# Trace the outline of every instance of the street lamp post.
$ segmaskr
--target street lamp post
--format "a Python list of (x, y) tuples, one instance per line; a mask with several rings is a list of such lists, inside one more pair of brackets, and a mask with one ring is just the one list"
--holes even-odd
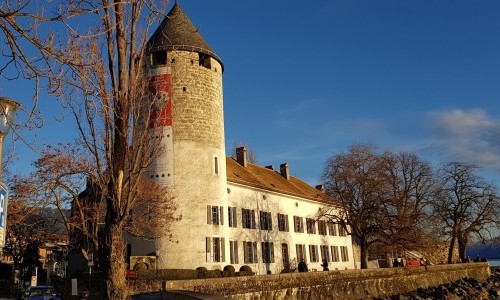
[(21, 106), (19, 103), (11, 99), (3, 97), (0, 97), (0, 260), (5, 244), (7, 217), (8, 191), (7, 185), (3, 181), (2, 175), (3, 171), (3, 143), (5, 138), (13, 123), (13, 118), (17, 109)]

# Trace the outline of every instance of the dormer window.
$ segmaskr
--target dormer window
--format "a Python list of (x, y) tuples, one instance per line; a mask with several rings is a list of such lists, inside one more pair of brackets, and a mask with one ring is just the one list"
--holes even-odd
[(165, 65), (167, 61), (167, 51), (156, 51), (151, 54), (151, 62), (152, 66)]

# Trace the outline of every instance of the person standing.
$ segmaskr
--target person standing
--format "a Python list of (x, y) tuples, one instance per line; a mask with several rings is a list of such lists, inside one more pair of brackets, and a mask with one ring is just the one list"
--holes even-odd
[(301, 272), (308, 272), (308, 269), (307, 264), (306, 264), (304, 259), (301, 259), (300, 263), (298, 265), (298, 271)]
[(324, 259), (322, 264), (320, 265), (323, 267), (323, 271), (329, 271), (328, 264), (327, 260), (325, 259)]

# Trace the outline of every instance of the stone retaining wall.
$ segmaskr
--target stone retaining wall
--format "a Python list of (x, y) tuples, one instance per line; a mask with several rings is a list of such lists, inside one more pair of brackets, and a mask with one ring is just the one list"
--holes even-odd
[[(471, 263), (467, 264), (443, 265), (413, 268), (399, 268), (377, 269), (298, 273), (210, 279), (172, 281), (163, 282), (163, 290), (187, 290), (212, 295), (225, 296), (230, 299), (369, 299), (400, 294), (418, 289), (445, 284), (465, 278), (473, 278), (479, 281), (485, 281), (490, 275), (490, 269), (488, 263)], [(136, 284), (140, 284), (140, 280)]]

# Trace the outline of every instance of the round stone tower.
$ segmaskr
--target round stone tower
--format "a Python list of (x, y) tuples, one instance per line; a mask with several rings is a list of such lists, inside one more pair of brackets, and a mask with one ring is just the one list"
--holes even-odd
[(204, 266), (209, 268), (218, 267), (219, 253), (213, 253), (214, 241), (219, 243), (215, 249), (224, 252), (225, 245), (223, 237), (227, 234), (224, 224), (224, 207), (227, 207), (227, 189), (224, 132), (222, 80), (223, 65), (220, 59), (206, 42), (181, 8), (176, 2), (157, 30), (153, 34), (147, 45), (149, 81), (149, 90), (153, 96), (154, 108), (149, 120), (149, 127), (159, 132), (165, 151), (152, 165), (148, 175), (170, 189), (177, 207), (176, 214), (181, 216), (181, 220), (173, 224), (171, 235), (156, 241), (155, 248), (158, 268), (193, 268)]

